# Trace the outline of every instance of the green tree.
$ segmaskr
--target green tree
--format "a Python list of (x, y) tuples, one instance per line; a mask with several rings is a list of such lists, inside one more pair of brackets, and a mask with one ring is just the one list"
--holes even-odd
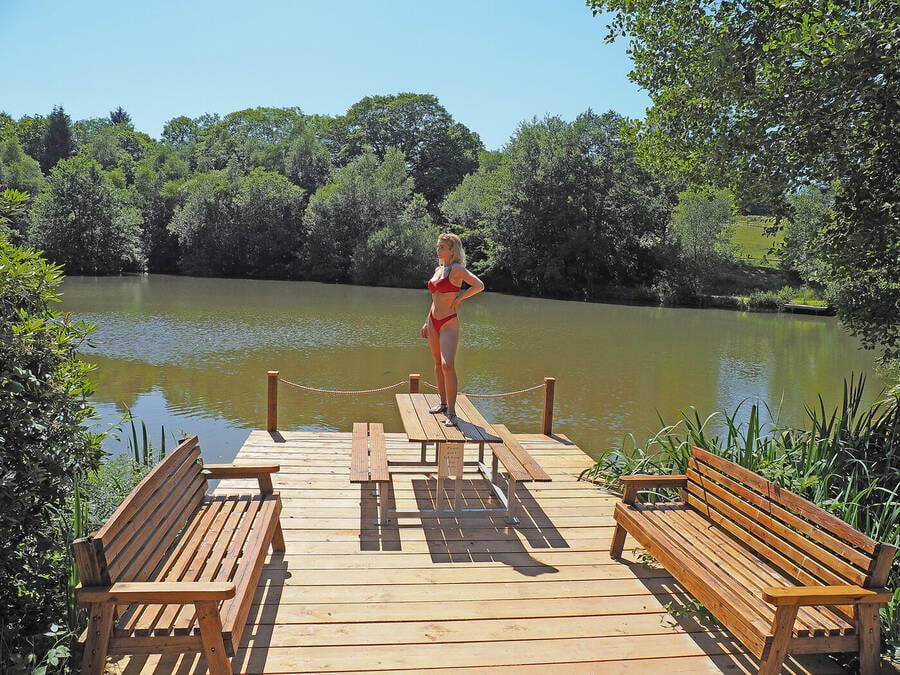
[(139, 214), (129, 205), (96, 161), (77, 156), (57, 163), (49, 176), (47, 190), (36, 198), (32, 211), (29, 238), (31, 244), (44, 250), (48, 258), (64, 267), (68, 273), (106, 274), (143, 269), (144, 258), (140, 242), (141, 223)]
[(830, 194), (820, 189), (809, 186), (788, 197), (790, 211), (784, 226), (784, 241), (780, 251), (780, 264), (785, 269), (796, 271), (804, 281), (816, 284), (822, 284), (826, 277), (826, 271), (823, 267), (818, 250), (820, 233), (830, 224), (833, 217), (833, 200)]
[(273, 172), (284, 172), (287, 149), (296, 130), (304, 125), (304, 118), (299, 108), (268, 108), (263, 107), (232, 112), (221, 120), (200, 130), (196, 147), (197, 165), (200, 170), (218, 170), (226, 168), (230, 163), (234, 163), (245, 173), (258, 166)]
[(680, 193), (671, 218), (671, 226), (674, 237), (680, 247), (682, 260), (698, 273), (715, 266), (730, 256), (731, 229), (735, 221), (736, 207), (732, 192), (726, 189), (704, 188), (691, 188)]
[[(505, 153), (484, 151), (479, 154), (479, 165), (476, 171), (464, 177), (462, 181), (442, 202), (441, 209), (444, 218), (464, 239), (467, 253), (472, 259), (471, 268), (478, 274), (486, 273), (490, 275), (492, 270), (498, 271), (504, 268), (504, 252), (497, 244), (503, 239), (499, 227), (508, 220), (504, 213), (509, 203), (510, 169), (509, 157)], [(495, 284), (498, 276), (495, 272), (491, 278)]]
[(821, 230), (821, 248), (829, 279), (838, 286), (837, 307), (840, 318), (868, 347), (882, 346), (887, 356), (900, 355), (900, 272), (896, 247), (900, 237), (900, 136), (897, 126), (900, 115), (900, 33), (895, 2), (821, 2), (814, 0), (723, 2), (716, 0), (588, 0), (595, 12), (612, 11), (608, 40), (627, 35), (634, 66), (630, 78), (648, 91), (653, 104), (644, 120), (633, 124), (641, 157), (657, 170), (683, 176), (698, 183), (727, 181), (744, 196), (748, 186), (767, 186), (773, 206), (786, 211), (786, 196), (806, 184), (835, 185), (834, 219)]
[(38, 162), (26, 153), (15, 135), (11, 134), (5, 137), (0, 137), (0, 187), (15, 189), (36, 195), (43, 189), (44, 179)]
[(14, 672), (11, 657), (32, 653), (43, 654), (49, 646), (43, 634), (66, 617), (68, 571), (64, 554), (68, 529), (62, 521), (75, 479), (98, 467), (102, 454), (99, 436), (90, 433), (84, 423), (94, 414), (87, 400), (93, 389), (88, 377), (90, 366), (78, 357), (78, 351), (94, 327), (51, 309), (58, 300), (62, 273), (32, 250), (16, 247), (0, 238), (0, 451), (0, 538), (5, 543), (0, 550), (0, 672)]
[(129, 128), (133, 128), (131, 116), (119, 105), (115, 110), (111, 111), (109, 115), (110, 122), (114, 125), (120, 124)]
[(390, 148), (397, 148), (406, 158), (416, 191), (424, 195), (430, 206), (436, 211), (441, 201), (466, 175), (477, 168), (477, 152), (483, 148), (479, 136), (454, 120), (434, 95), (404, 93), (396, 95), (365, 97), (350, 108), (345, 115), (335, 121), (331, 134), (339, 150), (339, 160), (343, 165), (370, 149), (380, 161), (384, 161)]
[(302, 215), (305, 202), (303, 190), (289, 182), (284, 176), (258, 168), (245, 176), (229, 171), (215, 171), (195, 175), (181, 188), (183, 203), (176, 211), (170, 226), (171, 231), (177, 236), (182, 257), (180, 264), (182, 271), (205, 276), (253, 276), (269, 278), (282, 278), (294, 276), (302, 243)]
[[(427, 245), (429, 254), (419, 262), (426, 267), (437, 232), (430, 229), (430, 220), (422, 215), (414, 198), (413, 181), (407, 176), (405, 156), (398, 149), (389, 149), (382, 163), (371, 151), (358, 157), (348, 165), (336, 172), (331, 181), (317, 191), (310, 200), (304, 217), (307, 239), (305, 262), (306, 277), (316, 280), (334, 282), (347, 282), (355, 279), (361, 282), (393, 285), (413, 278), (402, 271), (388, 268), (402, 264), (410, 265), (422, 249), (421, 240), (430, 239)], [(420, 276), (424, 268), (416, 267)]]
[(28, 194), (8, 187), (0, 193), (0, 239), (16, 243), (22, 237), (20, 222), (24, 217), (28, 201)]
[(42, 170), (46, 175), (61, 160), (72, 156), (75, 152), (72, 133), (71, 119), (64, 111), (63, 106), (55, 106), (47, 119), (47, 123), (43, 138), (43, 152), (40, 158), (40, 165)]
[(44, 138), (47, 127), (47, 118), (40, 115), (34, 116), (24, 116), (17, 121), (15, 131), (23, 150), (31, 157), (37, 161), (40, 162), (44, 154)]
[(540, 295), (597, 299), (608, 286), (649, 283), (657, 269), (654, 246), (663, 237), (670, 207), (667, 193), (635, 162), (631, 147), (619, 137), (621, 117), (611, 112), (599, 116), (588, 110), (570, 124), (554, 116), (522, 124), (506, 148), (509, 160), (508, 200), (496, 231), (497, 259), (518, 289)]
[(142, 245), (147, 257), (147, 269), (151, 272), (173, 273), (178, 271), (179, 250), (177, 236), (169, 230), (169, 225), (181, 200), (181, 187), (190, 175), (189, 167), (175, 148), (168, 144), (161, 143), (153, 146), (136, 166), (134, 184), (134, 204), (140, 210), (143, 222)]

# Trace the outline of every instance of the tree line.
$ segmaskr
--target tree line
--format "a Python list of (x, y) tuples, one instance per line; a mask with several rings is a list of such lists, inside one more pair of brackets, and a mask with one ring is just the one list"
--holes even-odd
[(433, 243), (440, 230), (451, 229), (464, 235), (476, 270), (504, 288), (537, 295), (594, 298), (609, 284), (633, 285), (652, 281), (674, 194), (637, 165), (632, 150), (620, 134), (621, 116), (587, 111), (571, 123), (552, 116), (523, 122), (501, 152), (486, 152), (477, 134), (454, 120), (434, 96), (419, 93), (365, 97), (340, 116), (307, 115), (297, 108), (259, 108), (195, 118), (177, 117), (166, 123), (160, 140), (135, 130), (127, 112), (120, 107), (107, 117), (73, 122), (60, 106), (46, 116), (0, 117), (0, 185), (29, 195), (28, 208), (8, 225), (8, 237), (39, 249), (70, 274), (109, 274), (133, 271), (312, 280), (400, 286), (419, 285), (434, 261)]

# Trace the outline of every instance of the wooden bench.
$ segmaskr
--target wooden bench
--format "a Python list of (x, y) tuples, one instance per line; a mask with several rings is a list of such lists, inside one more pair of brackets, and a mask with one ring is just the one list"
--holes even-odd
[[(239, 645), (268, 549), (286, 550), (280, 522), (281, 502), (272, 485), (271, 476), (280, 466), (202, 465), (197, 436), (182, 442), (145, 476), (99, 531), (75, 541), (72, 545), (81, 581), (76, 593), (78, 602), (89, 607), (89, 624), (85, 634), (82, 673), (103, 673), (107, 655), (203, 651), (211, 674), (231, 673), (230, 660)], [(209, 479), (258, 479), (259, 494), (206, 495)]]
[(374, 489), (372, 495), (378, 499), (378, 508), (379, 516), (375, 524), (379, 525), (388, 523), (387, 511), (381, 484), (390, 481), (384, 432), (382, 423), (375, 423), (355, 422), (353, 426), (351, 457), (350, 482), (364, 484), (374, 483)]
[(493, 485), (497, 485), (499, 479), (498, 462), (503, 465), (507, 475), (507, 493), (504, 498), (507, 509), (507, 522), (518, 522), (517, 514), (519, 505), (519, 501), (516, 495), (516, 487), (518, 483), (532, 481), (549, 482), (551, 478), (538, 463), (521, 445), (505, 425), (493, 423), (492, 427), (502, 442), (488, 444), (492, 452), (492, 465), (491, 472)]
[[(627, 531), (761, 661), (760, 674), (778, 674), (788, 653), (860, 652), (860, 673), (878, 673), (880, 638), (878, 608), (892, 597), (884, 587), (897, 548), (870, 539), (826, 511), (741, 466), (694, 447), (685, 476), (626, 476), (621, 479), (625, 489), (622, 501), (615, 506), (616, 526), (609, 554), (615, 559), (621, 556)], [(681, 502), (644, 504), (638, 500), (638, 491), (662, 487), (681, 488)]]

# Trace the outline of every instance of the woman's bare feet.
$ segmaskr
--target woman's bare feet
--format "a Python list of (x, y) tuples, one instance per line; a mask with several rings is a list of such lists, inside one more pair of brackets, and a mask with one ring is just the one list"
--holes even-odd
[(458, 423), (458, 419), (454, 413), (446, 412), (446, 418), (443, 422), (444, 426), (451, 427), (456, 427)]
[(448, 405), (444, 402), (441, 403), (433, 406), (429, 409), (429, 414), (438, 414), (444, 412)]

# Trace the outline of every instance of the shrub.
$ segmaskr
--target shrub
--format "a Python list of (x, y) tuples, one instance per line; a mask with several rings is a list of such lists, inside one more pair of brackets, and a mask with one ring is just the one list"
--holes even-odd
[(86, 399), (93, 389), (87, 377), (90, 366), (77, 358), (76, 351), (94, 327), (51, 310), (51, 303), (57, 301), (62, 272), (35, 252), (0, 240), (0, 541), (4, 542), (0, 554), (0, 671), (8, 671), (30, 654), (45, 653), (55, 644), (56, 636), (46, 634), (66, 616), (68, 575), (66, 499), (71, 496), (75, 478), (98, 466), (101, 456), (100, 435), (89, 432), (82, 424), (93, 412)]

